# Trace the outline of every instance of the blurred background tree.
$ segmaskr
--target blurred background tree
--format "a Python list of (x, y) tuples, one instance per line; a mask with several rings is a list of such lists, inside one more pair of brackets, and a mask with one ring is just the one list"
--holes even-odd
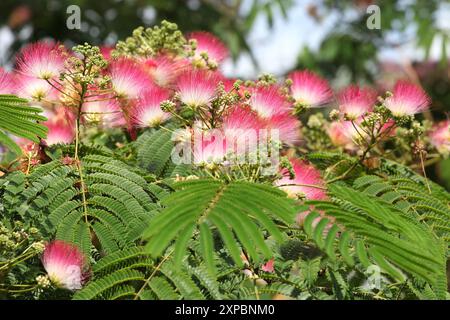
[[(292, 0), (247, 1), (239, 0), (224, 1), (220, 0), (103, 0), (99, 1), (85, 0), (2, 0), (0, 6), (0, 25), (7, 26), (14, 32), (14, 41), (10, 54), (25, 43), (48, 37), (70, 44), (87, 42), (97, 45), (105, 44), (112, 45), (130, 35), (135, 28), (141, 26), (151, 26), (159, 23), (164, 19), (177, 23), (184, 32), (203, 30), (213, 32), (223, 40), (229, 48), (234, 60), (242, 52), (248, 53), (255, 64), (257, 63), (252, 52), (252, 48), (248, 45), (246, 37), (252, 28), (255, 19), (262, 14), (272, 25), (275, 14), (286, 19), (289, 8), (293, 4)], [(78, 5), (81, 9), (82, 17), (81, 30), (69, 30), (66, 26), (66, 21), (68, 17), (67, 8), (72, 5)]]

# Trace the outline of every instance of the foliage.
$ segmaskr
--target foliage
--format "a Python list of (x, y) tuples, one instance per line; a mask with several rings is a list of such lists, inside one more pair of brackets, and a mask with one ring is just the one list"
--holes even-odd
[[(253, 81), (229, 80), (208, 65), (195, 62), (195, 45), (189, 54), (181, 50), (188, 44), (175, 25), (165, 22), (162, 27), (138, 30), (133, 37), (120, 44), (112, 57), (105, 57), (97, 47), (86, 44), (74, 47), (73, 53), (61, 56), (59, 68), (43, 63), (39, 51), (31, 53), (46, 76), (37, 79), (54, 90), (55, 94), (32, 100), (54, 117), (46, 123), (49, 133), (37, 121), (44, 121), (37, 109), (26, 106), (24, 100), (11, 96), (3, 96), (5, 107), (15, 111), (2, 120), (9, 132), (29, 139), (32, 146), (5, 163), (5, 172), (0, 178), (0, 298), (35, 299), (135, 299), (444, 299), (448, 298), (447, 270), (450, 236), (450, 193), (426, 177), (425, 162), (443, 157), (447, 146), (446, 125), (430, 133), (429, 125), (416, 119), (415, 114), (428, 109), (428, 97), (419, 87), (405, 82), (380, 97), (351, 86), (350, 108), (345, 109), (346, 100), (340, 100), (339, 110), (330, 111), (330, 121), (312, 111), (334, 96), (326, 81), (311, 73), (298, 73), (309, 86), (303, 87), (290, 76), (282, 86), (270, 74)], [(91, 272), (80, 273), (75, 284), (67, 282), (66, 260), (77, 267), (91, 266)], [(59, 246), (63, 253), (56, 252), (58, 268), (52, 269), (52, 249)], [(212, 51), (199, 53), (218, 64), (220, 59)], [(300, 140), (299, 131), (303, 114), (309, 115)], [(318, 86), (325, 93), (309, 100)], [(159, 63), (170, 71), (155, 71)], [(191, 161), (177, 163), (175, 155)], [(250, 139), (250, 132), (260, 139), (257, 143)], [(56, 51), (51, 50), (43, 55), (45, 59)], [(343, 131), (333, 133), (333, 124)], [(301, 97), (294, 92), (300, 86)]]
[(43, 109), (28, 106), (28, 101), (11, 95), (0, 95), (0, 142), (18, 154), (22, 153), (20, 148), (7, 134), (12, 134), (18, 137), (25, 138), (34, 142), (39, 143), (41, 138), (45, 138), (48, 130), (46, 126), (38, 123), (47, 120), (44, 116), (40, 115)]

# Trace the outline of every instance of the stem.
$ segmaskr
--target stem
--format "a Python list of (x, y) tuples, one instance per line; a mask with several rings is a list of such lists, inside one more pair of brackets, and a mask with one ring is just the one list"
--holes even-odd
[(159, 270), (163, 264), (167, 261), (173, 252), (173, 250), (169, 252), (154, 269), (150, 276), (147, 278), (143, 285), (140, 289), (136, 294), (134, 300), (137, 300), (140, 295), (150, 281)]

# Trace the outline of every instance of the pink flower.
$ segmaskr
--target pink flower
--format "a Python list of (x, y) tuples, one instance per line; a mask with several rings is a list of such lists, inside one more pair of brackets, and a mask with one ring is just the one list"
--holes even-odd
[(218, 129), (210, 130), (203, 130), (197, 127), (198, 128), (193, 128), (194, 134), (193, 148), (194, 162), (196, 164), (218, 164), (223, 163), (227, 154), (227, 141), (222, 130)]
[(426, 110), (429, 106), (431, 102), (429, 97), (426, 93), (421, 87), (409, 82), (403, 80), (399, 80), (395, 85), (393, 91), (393, 96), (389, 97), (385, 99), (385, 106), (391, 111), (394, 116), (398, 117), (412, 115), (419, 113)]
[(375, 91), (369, 88), (362, 88), (362, 89), (355, 85), (351, 85), (340, 92), (338, 96), (339, 108), (342, 113), (345, 114), (348, 119), (356, 119), (363, 115), (367, 112), (370, 112), (377, 100), (377, 96)]
[(112, 57), (111, 54), (115, 47), (104, 45), (100, 47), (100, 52), (103, 56), (105, 60), (110, 61), (111, 61)]
[(133, 109), (131, 111), (131, 115), (132, 123), (138, 126), (143, 127), (154, 127), (162, 123), (170, 118), (170, 113), (165, 112), (161, 109), (160, 105), (162, 101), (169, 99), (170, 95), (169, 91), (158, 87), (154, 87), (154, 88), (144, 92), (137, 102)]
[(120, 98), (128, 98), (133, 99), (138, 98), (140, 94), (154, 86), (149, 76), (140, 65), (133, 60), (125, 58), (120, 58), (120, 59), (113, 61), (110, 66), (110, 73), (112, 86), (114, 90)]
[(236, 155), (240, 156), (244, 156), (244, 152), (252, 153), (256, 154), (258, 146), (259, 130), (262, 129), (264, 124), (258, 119), (257, 115), (248, 108), (238, 106), (234, 106), (228, 114), (224, 116), (222, 129), (226, 138), (226, 145), (228, 152), (231, 152)]
[(95, 96), (90, 97), (88, 101), (83, 104), (82, 110), (84, 114), (83, 116), (83, 120), (89, 123), (95, 123), (105, 127), (121, 127), (126, 125), (125, 119), (119, 103), (115, 98), (111, 97), (107, 100), (105, 96), (97, 96), (93, 95)]
[(75, 137), (75, 132), (73, 126), (69, 124), (64, 120), (56, 119), (52, 119), (44, 123), (48, 129), (47, 139), (46, 137), (45, 142), (49, 147), (56, 144), (68, 144), (72, 143)]
[(65, 62), (64, 51), (58, 46), (60, 45), (54, 43), (41, 41), (29, 45), (23, 48), (17, 60), (18, 68), (19, 72), (27, 76), (45, 80), (57, 77), (64, 69), (64, 60)]
[[(356, 146), (352, 138), (347, 132), (347, 130), (351, 129), (346, 125), (345, 126), (343, 121), (338, 121), (340, 122), (332, 122), (329, 127), (328, 130), (328, 134), (333, 145), (340, 147), (343, 147), (350, 150), (354, 149)], [(352, 123), (348, 122), (346, 122), (350, 125)]]
[(291, 91), (292, 97), (295, 99), (296, 103), (312, 107), (317, 107), (328, 102), (332, 99), (333, 94), (331, 89), (327, 81), (315, 74), (307, 70), (301, 71), (296, 71), (290, 74), (288, 77), (292, 82)]
[(290, 179), (289, 173), (286, 168), (281, 172), (284, 177), (276, 181), (275, 184), (285, 191), (289, 196), (294, 198), (300, 195), (304, 196), (307, 200), (321, 200), (326, 198), (326, 193), (324, 189), (326, 183), (322, 180), (320, 172), (307, 162), (296, 159), (292, 159), (291, 161), (295, 174), (294, 179)]
[(13, 74), (11, 74), (5, 71), (1, 68), (0, 69), (0, 94), (13, 94), (16, 92), (17, 88), (17, 84)]
[(87, 260), (77, 246), (60, 240), (56, 240), (46, 245), (41, 261), (51, 281), (58, 287), (73, 290), (81, 289), (83, 285), (87, 282), (90, 277), (90, 269)]
[(195, 108), (207, 105), (214, 97), (219, 79), (219, 75), (210, 71), (197, 69), (194, 69), (183, 72), (179, 77), (176, 84), (181, 102), (193, 108)]
[(184, 59), (174, 58), (167, 56), (162, 55), (155, 58), (150, 58), (145, 61), (145, 66), (148, 72), (151, 76), (154, 82), (159, 86), (164, 87), (168, 87), (174, 84), (176, 79), (181, 72), (187, 67), (188, 61)]
[(193, 32), (188, 35), (188, 39), (195, 39), (197, 42), (197, 47), (195, 53), (195, 58), (201, 59), (201, 54), (205, 52), (208, 56), (208, 59), (212, 62), (216, 64), (220, 64), (224, 59), (228, 57), (229, 53), (225, 45), (217, 37), (210, 33), (201, 31), (199, 32)]
[(271, 131), (272, 139), (276, 138), (273, 134), (278, 135), (279, 140), (287, 144), (295, 144), (299, 142), (301, 137), (300, 134), (300, 121), (296, 118), (289, 114), (285, 113), (283, 114), (278, 114), (271, 117), (265, 121), (265, 128)]
[(40, 101), (45, 98), (46, 98), (52, 93), (53, 89), (45, 80), (40, 79), (23, 75), (17, 75), (16, 81), (17, 89), (17, 93), (20, 93), (20, 96), (27, 98), (34, 101)]
[(273, 258), (271, 259), (261, 267), (261, 270), (269, 273), (273, 273), (274, 271), (274, 260)]
[(446, 120), (438, 123), (434, 125), (430, 133), (429, 134), (431, 144), (441, 153), (450, 153), (450, 120)]
[(285, 97), (281, 94), (278, 86), (273, 85), (271, 86), (261, 86), (254, 88), (250, 89), (251, 96), (249, 102), (251, 108), (257, 112), (260, 116), (264, 118), (268, 118), (274, 115), (285, 113), (289, 112), (289, 105)]

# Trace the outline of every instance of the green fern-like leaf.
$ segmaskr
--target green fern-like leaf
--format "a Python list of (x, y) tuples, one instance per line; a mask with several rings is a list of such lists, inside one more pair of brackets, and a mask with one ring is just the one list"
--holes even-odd
[[(399, 281), (405, 281), (404, 272), (424, 280), (434, 286), (438, 286), (445, 277), (445, 267), (446, 255), (442, 248), (441, 242), (434, 234), (428, 226), (415, 220), (393, 205), (376, 196), (385, 189), (373, 183), (373, 178), (366, 178), (364, 183), (369, 183), (373, 195), (367, 195), (343, 185), (335, 185), (329, 186), (332, 202), (320, 201), (311, 201), (316, 210), (325, 212), (329, 216), (335, 217), (338, 223), (327, 232), (324, 231), (324, 225), (329, 225), (330, 220), (324, 218), (317, 224), (318, 213), (314, 211), (306, 217), (304, 228), (306, 232), (316, 243), (323, 250), (329, 255), (331, 259), (336, 259), (335, 250), (338, 249), (344, 261), (351, 265), (355, 264), (355, 258), (366, 268), (373, 264), (380, 266), (383, 271)], [(364, 181), (358, 180), (355, 185), (360, 186)]]
[(270, 234), (278, 241), (283, 241), (283, 236), (276, 223), (290, 224), (294, 221), (295, 207), (283, 192), (269, 186), (244, 182), (236, 182), (227, 184), (213, 180), (203, 179), (205, 180), (191, 180), (175, 184), (174, 187), (177, 191), (163, 199), (162, 204), (166, 208), (152, 220), (144, 235), (144, 239), (148, 240), (146, 248), (153, 257), (159, 257), (174, 239), (175, 241), (175, 256), (181, 256), (185, 255), (188, 240), (199, 233), (201, 251), (209, 270), (214, 274), (213, 240), (211, 230), (216, 229), (219, 233), (226, 248), (233, 259), (238, 265), (242, 265), (241, 252), (241, 245), (254, 261), (260, 261), (260, 254), (267, 259), (271, 258), (272, 253), (265, 242), (262, 230), (266, 230)]
[(43, 109), (28, 106), (28, 101), (12, 95), (0, 95), (0, 142), (17, 154), (21, 154), (21, 148), (5, 133), (7, 133), (30, 140), (34, 142), (38, 143), (40, 138), (46, 138), (48, 130), (45, 126), (39, 123), (47, 120), (45, 117), (40, 115)]
[(155, 261), (139, 247), (132, 247), (127, 249), (117, 251), (99, 260), (93, 267), (94, 278), (81, 290), (76, 293), (73, 298), (77, 300), (106, 299), (138, 299), (145, 300), (149, 299), (166, 300), (191, 299), (204, 299), (208, 297), (221, 298), (218, 287), (214, 279), (210, 278), (204, 268), (198, 267), (192, 267), (186, 264), (180, 269), (175, 269), (168, 256), (160, 262)]

